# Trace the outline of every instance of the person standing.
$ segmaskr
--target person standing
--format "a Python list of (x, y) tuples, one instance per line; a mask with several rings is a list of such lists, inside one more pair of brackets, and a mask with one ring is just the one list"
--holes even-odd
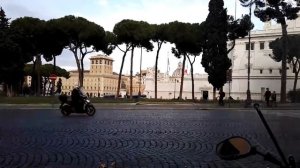
[(56, 92), (55, 93), (61, 94), (62, 88), (62, 82), (61, 78), (59, 78), (56, 86), (57, 88)]
[(277, 106), (276, 97), (276, 93), (274, 90), (272, 94), (271, 93), (272, 106), (276, 107)]
[(270, 102), (271, 92), (270, 93), (269, 88), (266, 88), (266, 91), (264, 95), (267, 106), (268, 108), (270, 106)]
[(223, 100), (225, 96), (225, 92), (222, 91), (224, 90), (220, 90), (219, 95), (219, 105), (224, 106), (224, 100)]

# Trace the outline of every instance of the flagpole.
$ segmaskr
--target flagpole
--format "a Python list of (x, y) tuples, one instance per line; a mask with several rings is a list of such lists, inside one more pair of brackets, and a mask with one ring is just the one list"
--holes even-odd
[(169, 76), (169, 67), (170, 69), (169, 65), (170, 67), (169, 56), (169, 51), (167, 54), (167, 76)]
[(236, 21), (237, 8), (237, 0), (235, 0), (235, 14), (234, 18)]

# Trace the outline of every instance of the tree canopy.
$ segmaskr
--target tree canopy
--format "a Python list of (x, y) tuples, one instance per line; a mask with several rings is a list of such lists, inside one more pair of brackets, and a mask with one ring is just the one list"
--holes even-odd
[[(293, 69), (293, 73), (295, 74), (293, 90), (295, 94), (296, 90), (298, 77), (300, 70), (300, 48), (299, 50), (300, 42), (300, 35), (288, 35), (288, 44), (287, 62), (291, 65)], [(278, 62), (282, 61), (283, 47), (282, 49), (283, 39), (282, 37), (280, 38), (278, 38), (271, 42), (270, 42), (269, 46), (272, 51), (273, 54), (270, 54), (270, 57), (277, 62)], [(295, 97), (292, 97), (292, 101), (294, 102), (295, 101)]]
[(13, 20), (10, 27), (12, 32), (15, 34), (15, 39), (16, 41), (19, 45), (21, 47), (22, 53), (25, 63), (32, 61), (35, 56), (42, 54), (42, 52), (44, 41), (44, 36), (45, 21), (41, 20), (37, 18), (27, 17), (24, 17)]
[[(70, 73), (66, 70), (58, 66), (55, 67), (56, 71), (54, 73), (53, 71), (53, 65), (51, 64), (43, 64), (41, 67), (41, 76), (45, 77), (49, 77), (52, 74), (54, 74), (58, 76), (59, 77), (63, 77), (68, 79), (70, 77)], [(24, 68), (24, 75), (28, 76), (32, 76), (35, 74), (32, 74), (33, 68), (33, 64), (26, 64)]]
[(7, 95), (10, 96), (14, 95), (14, 93), (18, 88), (18, 86), (22, 80), (23, 74), (24, 58), (22, 54), (22, 51), (19, 44), (17, 42), (15, 37), (18, 35), (11, 32), (9, 20), (6, 16), (4, 11), (1, 7), (0, 10), (0, 57), (2, 61), (0, 63), (0, 83), (4, 82), (5, 90), (7, 91)]
[(138, 21), (126, 19), (117, 23), (114, 27), (113, 32), (115, 33), (116, 37), (117, 44), (125, 44), (126, 46), (126, 50), (122, 52), (124, 53), (122, 60), (122, 63), (119, 76), (118, 87), (118, 92), (117, 90), (118, 93), (120, 89), (121, 77), (121, 73), (123, 68), (124, 62), (125, 56), (126, 58), (126, 53), (131, 49), (131, 55), (130, 76), (130, 98), (132, 98), (133, 84), (133, 78), (132, 80), (133, 72), (133, 61), (134, 51), (135, 47), (141, 47), (146, 48), (147, 51), (152, 51), (153, 47), (153, 45), (150, 41), (152, 37), (153, 31), (152, 27), (146, 22), (142, 21)]
[(281, 89), (280, 94), (281, 92), (280, 101), (283, 103), (287, 102), (286, 101), (286, 59), (288, 51), (287, 52), (288, 47), (287, 34), (288, 36), (287, 28), (286, 19), (291, 20), (297, 19), (300, 8), (300, 7), (295, 5), (297, 5), (296, 1), (292, 0), (287, 1), (285, 0), (240, 0), (242, 6), (251, 8), (252, 4), (256, 7), (254, 11), (255, 16), (257, 17), (263, 22), (274, 20), (278, 23), (281, 24), (283, 41), (282, 46), (283, 50), (282, 51), (282, 62), (281, 85)]
[(201, 62), (205, 70), (208, 74), (208, 81), (216, 88), (222, 88), (226, 81), (226, 71), (231, 67), (231, 62), (227, 55), (228, 28), (228, 24), (227, 19), (228, 19), (227, 10), (223, 8), (224, 4), (223, 0), (211, 0), (209, 3), (209, 13), (204, 24), (205, 24), (205, 31), (204, 38), (205, 40), (203, 50), (202, 60)]
[(67, 48), (72, 52), (75, 58), (76, 63), (79, 75), (79, 85), (83, 87), (84, 69), (84, 65), (83, 61), (86, 55), (93, 52), (98, 51), (102, 51), (105, 53), (110, 54), (112, 48), (110, 48), (107, 42), (106, 33), (102, 27), (93, 22), (91, 22), (81, 17), (77, 17), (70, 15), (54, 20), (52, 24), (57, 26), (62, 38), (62, 44), (66, 44)]
[[(203, 27), (199, 24), (181, 23), (181, 22), (176, 21), (174, 22), (169, 23), (168, 28), (168, 41), (175, 44), (175, 47), (172, 48), (172, 53), (173, 53), (175, 57), (179, 58), (183, 57), (183, 65), (181, 75), (181, 81), (179, 98), (182, 98), (183, 84), (184, 80), (185, 68), (185, 64), (187, 57), (190, 62), (191, 66), (191, 70), (193, 70), (193, 62), (195, 61), (191, 62), (189, 57), (190, 55), (195, 56), (199, 56), (202, 50), (202, 44), (203, 40), (202, 37), (203, 37), (201, 33), (203, 32), (202, 28)], [(192, 94), (194, 90), (193, 86), (192, 87)], [(194, 85), (193, 81), (192, 80), (192, 85), (193, 85)], [(192, 78), (193, 80), (193, 76), (192, 74)]]
[(155, 86), (154, 91), (155, 89), (155, 94), (154, 98), (157, 99), (157, 87), (158, 69), (158, 60), (160, 51), (163, 43), (166, 43), (168, 40), (169, 35), (168, 28), (169, 24), (162, 24), (158, 25), (156, 24), (152, 24), (153, 32), (151, 40), (155, 43), (157, 44), (156, 58), (155, 61)]

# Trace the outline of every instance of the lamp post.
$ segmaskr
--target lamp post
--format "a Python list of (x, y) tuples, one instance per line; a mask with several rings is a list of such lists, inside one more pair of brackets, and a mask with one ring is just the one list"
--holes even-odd
[(99, 78), (97, 78), (97, 90), (98, 94), (97, 92), (97, 97), (100, 97), (99, 88)]
[(140, 68), (139, 81), (139, 89), (138, 96), (140, 99), (141, 93), (141, 80), (142, 76), (141, 72), (142, 66), (142, 48), (141, 46), (141, 50), (140, 61)]
[(175, 99), (176, 86), (177, 79), (175, 77), (175, 81), (174, 94), (174, 101)]
[[(248, 45), (249, 43), (248, 54), (248, 69), (247, 76), (248, 74), (247, 79), (247, 90), (246, 95), (247, 93), (247, 98), (245, 104), (246, 107), (250, 105), (251, 105), (252, 100), (251, 99), (250, 84), (250, 64), (251, 48), (251, 30), (249, 30), (249, 34), (248, 38), (249, 42)], [(252, 9), (252, 5), (249, 5), (249, 13), (250, 21), (251, 23)]]

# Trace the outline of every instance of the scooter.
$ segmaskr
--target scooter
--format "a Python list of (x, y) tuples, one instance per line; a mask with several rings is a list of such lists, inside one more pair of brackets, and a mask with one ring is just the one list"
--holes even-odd
[(83, 95), (82, 94), (83, 107), (79, 109), (74, 106), (72, 102), (73, 101), (68, 100), (68, 99), (67, 95), (61, 95), (60, 94), (59, 99), (61, 102), (60, 109), (63, 116), (68, 116), (72, 113), (85, 113), (89, 116), (93, 116), (95, 114), (96, 110), (92, 103), (90, 101), (87, 96)]
[(238, 136), (231, 137), (227, 139), (224, 140), (218, 144), (217, 143), (216, 151), (217, 155), (222, 159), (227, 160), (235, 160), (247, 157), (253, 155), (257, 154), (262, 156), (265, 160), (273, 163), (276, 165), (280, 166), (280, 168), (296, 168), (296, 164), (295, 160), (293, 156), (289, 156), (287, 160), (281, 149), (274, 135), (271, 130), (262, 113), (260, 109), (259, 108), (259, 104), (255, 103), (254, 106), (257, 112), (272, 140), (280, 156), (281, 160), (278, 160), (275, 156), (270, 153), (263, 153), (253, 146), (251, 144), (248, 140), (242, 137)]

